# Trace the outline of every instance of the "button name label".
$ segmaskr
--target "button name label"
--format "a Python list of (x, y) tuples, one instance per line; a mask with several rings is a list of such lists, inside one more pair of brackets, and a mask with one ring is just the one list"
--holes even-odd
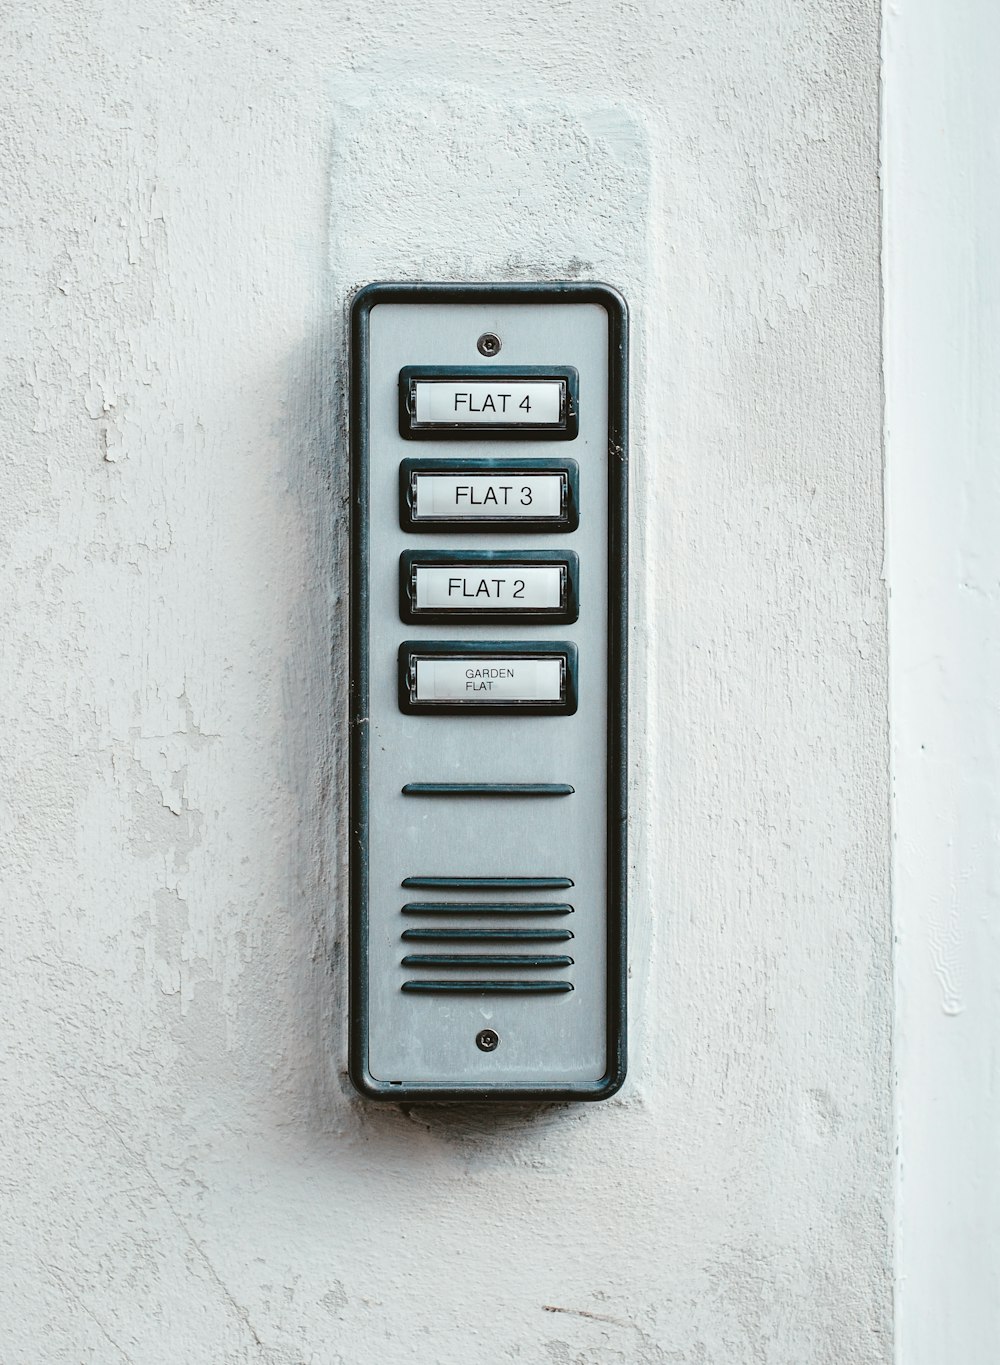
[(446, 715), (472, 712), (532, 715), (573, 715), (577, 709), (578, 651), (571, 641), (453, 641), (407, 640), (400, 645), (398, 657), (398, 699), (403, 712)]
[(413, 515), (421, 519), (487, 518), (491, 519), (546, 518), (561, 519), (564, 496), (565, 476), (558, 474), (535, 474), (518, 476), (461, 474), (416, 474), (414, 478)]
[(573, 459), (546, 459), (542, 458), (486, 460), (470, 459), (404, 459), (400, 465), (400, 526), (404, 531), (435, 533), (450, 527), (479, 532), (501, 529), (517, 532), (575, 531), (579, 522), (579, 468)]
[(556, 658), (504, 658), (488, 659), (466, 658), (416, 658), (415, 663), (415, 686), (413, 698), (416, 702), (460, 701), (473, 703), (477, 701), (558, 702), (563, 699), (563, 662)]
[(491, 384), (462, 381), (421, 381), (414, 381), (411, 410), (416, 423), (535, 425), (557, 426), (560, 422), (566, 382), (561, 380), (524, 383), (503, 383)]
[(579, 432), (579, 378), (575, 367), (556, 365), (551, 367), (523, 366), (437, 367), (407, 366), (399, 371), (399, 431), (404, 440), (455, 439), (470, 435), (476, 439), (495, 438), (542, 440), (574, 440)]
[(579, 557), (571, 550), (482, 551), (465, 549), (458, 551), (405, 550), (400, 557), (400, 613), (402, 620), (417, 623), (437, 621), (444, 623), (458, 620), (527, 623), (544, 620), (567, 624), (577, 621), (579, 612)]
[(490, 567), (486, 565), (418, 565), (414, 566), (414, 597), (417, 610), (450, 610), (545, 609), (558, 610), (563, 607), (565, 598), (566, 569), (558, 565), (538, 565), (518, 564)]

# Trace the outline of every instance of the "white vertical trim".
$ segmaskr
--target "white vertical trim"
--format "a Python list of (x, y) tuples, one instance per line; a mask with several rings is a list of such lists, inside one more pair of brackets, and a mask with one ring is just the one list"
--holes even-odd
[(896, 1359), (904, 1365), (993, 1365), (1000, 1360), (1000, 4), (995, 0), (886, 0), (883, 104), (887, 560), (894, 799), (894, 907), (897, 942), (896, 1044), (898, 1165)]

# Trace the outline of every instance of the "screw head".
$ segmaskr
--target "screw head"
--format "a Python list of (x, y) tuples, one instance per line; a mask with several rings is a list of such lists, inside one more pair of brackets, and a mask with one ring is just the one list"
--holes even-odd
[(477, 342), (477, 349), (483, 356), (490, 357), (497, 355), (501, 349), (502, 344), (500, 338), (495, 334), (487, 332), (481, 335)]
[(481, 1051), (488, 1052), (492, 1052), (498, 1047), (500, 1040), (499, 1035), (493, 1030), (488, 1028), (480, 1031), (477, 1035), (475, 1040), (477, 1046)]

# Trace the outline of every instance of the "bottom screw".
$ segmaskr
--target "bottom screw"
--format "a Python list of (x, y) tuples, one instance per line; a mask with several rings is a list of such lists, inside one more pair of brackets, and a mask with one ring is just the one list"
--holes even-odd
[(477, 1035), (475, 1040), (478, 1048), (485, 1052), (491, 1052), (495, 1050), (500, 1042), (499, 1036), (493, 1029), (483, 1029)]

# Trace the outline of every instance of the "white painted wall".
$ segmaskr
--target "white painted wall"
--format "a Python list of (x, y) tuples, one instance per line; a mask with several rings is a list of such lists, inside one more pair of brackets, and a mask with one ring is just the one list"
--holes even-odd
[(897, 937), (898, 1359), (905, 1365), (991, 1365), (1000, 1359), (1000, 917), (1000, 704), (1000, 461), (1000, 123), (997, 116), (1000, 10), (988, 0), (907, 0), (887, 6), (885, 29), (886, 479), (893, 731), (895, 924)]
[[(5, 1365), (474, 1362), (538, 1365), (845, 1365), (891, 1358), (888, 840), (885, 625), (882, 587), (877, 143), (878, 15), (875, 0), (716, 0), (359, 6), (320, 0), (14, 1), (5, 7), (2, 486), (0, 889), (3, 903), (0, 1357)], [(526, 278), (603, 277), (625, 289), (635, 313), (632, 1077), (619, 1098), (596, 1108), (377, 1110), (353, 1098), (344, 1076), (345, 594), (344, 307), (350, 288), (378, 276)]]

